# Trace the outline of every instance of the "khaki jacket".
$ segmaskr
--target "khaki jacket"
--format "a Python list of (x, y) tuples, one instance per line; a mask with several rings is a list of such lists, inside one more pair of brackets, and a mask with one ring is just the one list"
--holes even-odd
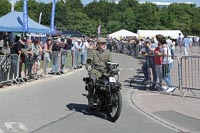
[[(93, 50), (89, 50), (88, 53), (88, 60), (91, 60), (91, 63), (88, 63), (87, 61), (86, 65), (86, 69), (88, 70), (90, 76), (90, 74), (95, 74), (97, 77), (98, 78), (102, 76), (102, 75), (106, 75), (107, 74), (106, 67), (106, 62), (110, 62), (112, 61), (110, 52), (106, 50), (102, 51), (100, 51), (97, 49)], [(92, 68), (88, 69), (89, 67), (90, 65), (91, 67)]]

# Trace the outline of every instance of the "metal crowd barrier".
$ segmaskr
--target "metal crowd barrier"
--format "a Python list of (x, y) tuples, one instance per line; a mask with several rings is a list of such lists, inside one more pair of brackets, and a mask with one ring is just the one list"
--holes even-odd
[(182, 57), (181, 58), (181, 87), (182, 89), (186, 89), (186, 93), (185, 91), (184, 95), (185, 97), (190, 90), (195, 97), (195, 94), (193, 90), (200, 90), (200, 56), (184, 56)]
[(21, 59), (20, 55), (11, 55), (11, 71), (12, 69), (11, 73), (11, 77), (15, 83), (17, 83), (19, 86), (20, 78), (21, 78), (21, 81), (24, 82), (24, 80), (20, 77), (20, 74), (21, 70), (19, 70), (23, 68), (20, 68), (20, 63)]
[[(161, 86), (165, 85), (177, 88), (183, 95), (184, 96), (185, 96), (190, 92), (195, 96), (194, 90), (200, 90), (200, 56), (184, 56), (180, 58), (178, 57), (174, 57), (173, 62), (170, 66), (171, 66), (170, 73), (171, 84), (169, 85), (166, 84), (166, 82), (159, 83), (159, 77), (157, 77), (156, 83), (153, 81), (154, 77), (153, 77), (156, 71), (154, 67), (155, 63), (154, 65), (155, 62), (153, 61), (154, 55), (151, 56), (146, 56), (146, 59), (143, 64), (142, 69), (144, 75), (145, 71), (145, 69), (148, 76), (147, 81), (143, 84), (147, 87), (150, 87), (152, 84), (157, 84), (158, 86), (163, 85)], [(163, 69), (163, 63), (162, 65), (162, 81), (164, 81), (164, 76), (167, 72), (167, 70)], [(186, 89), (186, 91), (184, 92), (182, 91)]]
[(10, 65), (11, 60), (11, 56), (5, 55), (0, 55), (0, 83), (4, 83), (9, 81), (13, 81), (12, 80), (10, 76), (10, 71), (11, 63)]
[(20, 55), (14, 54), (10, 54), (12, 55), (0, 55), (0, 82), (1, 84), (10, 83), (12, 84), (14, 82), (18, 84), (19, 84), (20, 64)]
[[(83, 56), (82, 58), (83, 54), (82, 56), (82, 51), (80, 51), (76, 49), (72, 51), (73, 57), (73, 65), (72, 65), (74, 69), (76, 69), (80, 67), (81, 67), (82, 63), (84, 62), (82, 62)], [(87, 52), (86, 53), (87, 55)], [(87, 58), (87, 57), (86, 56), (86, 58)], [(86, 60), (86, 59), (85, 58), (85, 60)]]
[[(175, 87), (179, 89), (182, 92), (180, 89), (181, 84), (180, 83), (181, 79), (180, 78), (181, 73), (180, 70), (180, 59), (178, 57), (174, 57), (173, 62), (169, 64), (165, 64), (157, 65), (156, 67), (155, 63), (155, 59), (156, 55), (145, 56), (146, 59), (142, 67), (143, 73), (145, 70), (148, 75), (148, 78), (146, 84), (148, 84), (148, 88), (150, 83), (150, 85), (156, 84), (158, 88), (158, 89), (162, 89), (162, 86), (171, 87)], [(156, 56), (161, 58), (165, 57), (167, 58), (172, 56)], [(167, 81), (171, 82), (170, 84), (168, 83), (167, 82)], [(157, 77), (157, 80), (155, 81), (156, 78), (154, 77)], [(161, 77), (162, 83), (160, 80)], [(163, 79), (168, 78), (165, 80)]]
[(70, 50), (63, 50), (63, 49), (60, 51), (52, 51), (49, 55), (45, 55), (49, 53), (44, 53), (43, 60), (41, 64), (43, 64), (40, 69), (44, 71), (40, 74), (42, 74), (44, 78), (45, 76), (50, 77), (49, 73), (50, 74), (54, 74), (61, 75), (63, 72), (64, 74), (65, 69), (68, 69), (72, 67), (74, 65), (71, 63), (75, 62), (73, 56), (70, 55)]
[(180, 58), (178, 57), (174, 57), (172, 65), (171, 74), (170, 72), (171, 76), (171, 85), (175, 87), (180, 88), (181, 84), (180, 86), (180, 81), (181, 81), (179, 77), (180, 77)]
[[(40, 54), (41, 58), (39, 59), (35, 59), (32, 65), (31, 74), (34, 78), (34, 80), (36, 75), (38, 80), (38, 78), (41, 78), (52, 77), (48, 74), (54, 72), (54, 74), (56, 74), (60, 75), (65, 72), (63, 71), (70, 68), (74, 65), (71, 64), (72, 61), (75, 62), (70, 54), (70, 50), (65, 50), (61, 49), (61, 51), (52, 51), (52, 53), (47, 56), (46, 56), (44, 51)], [(25, 83), (25, 80), (27, 80), (27, 77), (31, 79), (31, 78), (27, 76), (27, 73), (25, 76), (25, 62), (24, 64), (22, 63), (20, 55), (14, 54), (10, 54), (12, 55), (0, 55), (0, 84), (7, 84), (7, 83), (11, 84), (15, 83), (19, 85), (21, 84), (19, 83)]]

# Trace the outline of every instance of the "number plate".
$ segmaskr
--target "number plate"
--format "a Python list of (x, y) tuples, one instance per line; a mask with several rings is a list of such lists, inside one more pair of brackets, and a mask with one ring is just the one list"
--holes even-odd
[(115, 83), (116, 81), (115, 77), (109, 77), (109, 82), (111, 82)]

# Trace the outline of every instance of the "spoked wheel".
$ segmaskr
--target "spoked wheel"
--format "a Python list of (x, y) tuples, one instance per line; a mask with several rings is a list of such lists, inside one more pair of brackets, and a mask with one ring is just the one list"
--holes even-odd
[(122, 105), (122, 98), (121, 93), (120, 91), (116, 91), (112, 93), (111, 100), (111, 105), (109, 106), (108, 107), (107, 113), (108, 119), (109, 120), (112, 122), (115, 122), (119, 117), (121, 113)]

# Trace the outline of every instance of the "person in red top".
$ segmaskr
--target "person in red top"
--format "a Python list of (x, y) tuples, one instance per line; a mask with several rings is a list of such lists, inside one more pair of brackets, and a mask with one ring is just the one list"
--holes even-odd
[(156, 47), (154, 51), (155, 55), (154, 58), (155, 64), (155, 68), (157, 76), (155, 76), (159, 78), (159, 83), (161, 86), (162, 82), (162, 53), (160, 52), (160, 48), (163, 46), (159, 43), (158, 42), (158, 47)]

